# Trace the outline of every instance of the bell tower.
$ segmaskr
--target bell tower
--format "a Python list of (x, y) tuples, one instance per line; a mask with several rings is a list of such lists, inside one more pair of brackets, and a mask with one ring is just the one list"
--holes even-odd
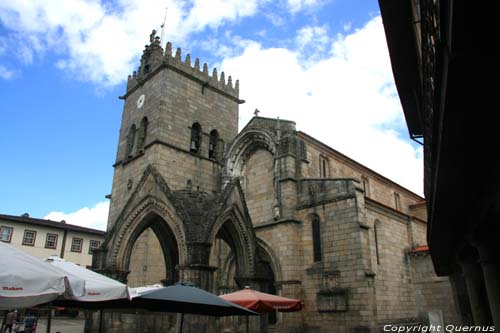
[(210, 74), (206, 63), (201, 66), (198, 58), (192, 63), (189, 53), (182, 59), (180, 47), (173, 54), (171, 42), (167, 43), (164, 50), (160, 44), (160, 40), (154, 29), (143, 52), (138, 70), (128, 77), (125, 94), (119, 98), (124, 100), (124, 105), (115, 164), (108, 224), (108, 230), (115, 224), (147, 167), (152, 165), (166, 182), (171, 190), (178, 190), (188, 187), (202, 192), (213, 193), (220, 191), (220, 179), (223, 155), (228, 145), (238, 133), (238, 105), (244, 102), (239, 99), (239, 81), (233, 82), (231, 75), (226, 78), (224, 71), (218, 74), (215, 67)]

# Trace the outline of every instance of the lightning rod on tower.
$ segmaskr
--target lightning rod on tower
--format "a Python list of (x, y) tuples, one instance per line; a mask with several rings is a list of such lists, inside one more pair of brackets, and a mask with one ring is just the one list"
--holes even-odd
[(166, 18), (168, 7), (166, 7), (165, 14), (163, 22), (161, 26), (161, 29), (160, 44), (164, 43), (163, 42), (164, 30), (166, 19)]

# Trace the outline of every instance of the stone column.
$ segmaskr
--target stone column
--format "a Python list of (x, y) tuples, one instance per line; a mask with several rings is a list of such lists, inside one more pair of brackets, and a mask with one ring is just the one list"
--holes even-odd
[(497, 328), (500, 328), (500, 268), (496, 260), (499, 253), (495, 251), (493, 246), (489, 246), (486, 244), (480, 244), (478, 247), (480, 260), (479, 260), (482, 270), (488, 298), (490, 308), (490, 312), (494, 323)]
[(470, 256), (463, 259), (460, 264), (464, 275), (467, 287), (474, 323), (475, 325), (486, 326), (491, 324), (491, 316), (485, 295), (484, 296), (483, 283), (483, 276), (481, 267), (478, 263), (476, 257)]
[(179, 266), (177, 268), (179, 271), (179, 280), (183, 282), (190, 282), (194, 283), (197, 287), (211, 292), (212, 283), (213, 279), (213, 272), (218, 268), (212, 266), (201, 264), (191, 264), (187, 265)]
[[(213, 273), (217, 268), (212, 266), (201, 264), (187, 264), (189, 265), (178, 266), (180, 281), (185, 282), (190, 282), (194, 284), (198, 287), (205, 290), (210, 291), (211, 287), (212, 287)], [(213, 317), (187, 314), (183, 315), (179, 314), (177, 318), (177, 331), (179, 331), (179, 326), (183, 318), (183, 333), (215, 332), (215, 318)]]

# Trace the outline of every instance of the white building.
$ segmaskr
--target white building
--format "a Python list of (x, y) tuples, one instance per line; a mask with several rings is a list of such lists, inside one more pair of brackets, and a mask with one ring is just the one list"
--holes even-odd
[(27, 213), (20, 216), (5, 215), (0, 214), (0, 241), (8, 243), (19, 249), (37, 257), (43, 259), (51, 255), (55, 255), (85, 267), (92, 265), (92, 251), (100, 246), (105, 237), (105, 232), (100, 230), (93, 229), (65, 223), (65, 221), (55, 221), (35, 218), (31, 218)]

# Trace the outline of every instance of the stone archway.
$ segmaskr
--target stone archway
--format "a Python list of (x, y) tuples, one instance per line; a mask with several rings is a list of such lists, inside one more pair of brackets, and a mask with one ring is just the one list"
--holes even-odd
[(223, 173), (224, 183), (230, 182), (229, 180), (240, 176), (243, 164), (254, 151), (258, 149), (264, 149), (269, 151), (274, 156), (276, 152), (277, 139), (274, 134), (259, 130), (248, 130), (241, 133), (233, 142), (229, 149), (225, 160)]
[(108, 250), (107, 267), (120, 272), (127, 272), (129, 267), (132, 250), (137, 239), (146, 229), (151, 228), (151, 229), (159, 241), (165, 262), (165, 267), (168, 267), (164, 281), (166, 283), (175, 283), (178, 279), (178, 274), (175, 270), (177, 266), (185, 263), (186, 259), (186, 243), (184, 229), (182, 222), (173, 212), (174, 210), (165, 203), (151, 196), (142, 200), (123, 221), (118, 228), (114, 231), (113, 238), (109, 244)]
[(231, 251), (230, 255), (234, 261), (235, 269), (235, 279), (244, 279), (253, 278), (255, 274), (256, 237), (250, 220), (236, 205), (232, 205), (222, 213), (213, 225), (208, 241), (211, 244), (216, 244), (217, 239), (222, 239), (227, 245)]

